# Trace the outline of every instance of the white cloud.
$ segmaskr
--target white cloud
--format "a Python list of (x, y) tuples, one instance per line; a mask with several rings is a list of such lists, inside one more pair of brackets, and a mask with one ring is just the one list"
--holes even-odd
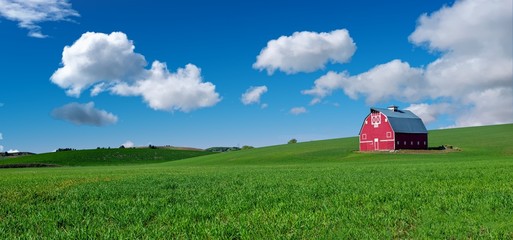
[(356, 46), (346, 29), (340, 29), (328, 33), (324, 32), (319, 33), (306, 31), (300, 32), (296, 32), (291, 36), (282, 36), (277, 39), (269, 41), (266, 46), (257, 57), (257, 61), (253, 64), (253, 68), (261, 70), (267, 70), (268, 74), (272, 75), (276, 69), (289, 74), (300, 72), (312, 72), (324, 68), (327, 62), (336, 63), (344, 63), (350, 60), (356, 49)]
[(11, 149), (6, 152), (11, 154), (14, 153), (19, 153), (20, 151), (16, 149)]
[(289, 112), (294, 115), (298, 115), (302, 114), (307, 113), (307, 111), (305, 107), (295, 107), (293, 108), (289, 111)]
[(351, 76), (346, 72), (338, 73), (331, 71), (326, 74), (315, 81), (312, 89), (302, 91), (303, 94), (313, 95), (315, 97), (310, 104), (320, 103), (320, 99), (330, 95), (335, 90), (342, 89), (351, 99), (356, 99), (361, 95), (365, 96), (367, 103), (374, 104), (380, 101), (391, 99), (410, 100), (419, 98), (419, 87), (422, 83), (422, 69), (412, 68), (408, 64), (399, 60), (392, 60), (394, 61), (379, 65), (364, 73), (355, 76)]
[(187, 64), (185, 68), (179, 68), (175, 74), (168, 71), (166, 64), (156, 61), (152, 63), (152, 67), (147, 73), (147, 77), (132, 84), (124, 82), (117, 84), (111, 88), (111, 92), (123, 96), (142, 96), (144, 100), (152, 108), (156, 110), (178, 110), (186, 112), (199, 108), (208, 107), (215, 105), (220, 101), (219, 95), (215, 90), (215, 85), (209, 82), (202, 82), (201, 70), (193, 64)]
[(0, 145), (0, 152), (3, 152), (4, 150), (4, 146)]
[[(350, 98), (364, 97), (369, 104), (393, 100), (416, 103), (410, 106), (421, 112), (428, 122), (433, 122), (441, 114), (451, 114), (455, 120), (455, 126), (483, 125), (512, 122), (513, 110), (512, 92), (513, 66), (512, 46), (513, 38), (513, 8), (511, 0), (461, 0), (448, 7), (443, 8), (429, 15), (425, 14), (420, 17), (416, 28), (409, 38), (412, 43), (429, 47), (429, 51), (440, 51), (440, 57), (423, 68), (411, 67), (408, 63), (398, 60), (376, 66), (368, 71), (351, 77), (347, 72), (339, 73), (331, 72), (316, 80), (313, 88), (302, 92), (315, 96), (313, 102), (317, 102), (335, 90), (342, 89)], [(443, 99), (444, 105), (430, 105), (425, 102), (436, 102)]]
[[(71, 96), (78, 97), (82, 91), (97, 83), (104, 81), (117, 82), (125, 80), (132, 80), (142, 74), (147, 64), (143, 55), (134, 52), (135, 47), (123, 32), (114, 32), (108, 35), (103, 33), (86, 32), (73, 45), (65, 47), (62, 54), (62, 63), (63, 67), (59, 68), (51, 77), (51, 81), (63, 89), (67, 89), (66, 93)], [(99, 93), (95, 88), (93, 95)]]
[(242, 95), (241, 100), (244, 105), (254, 104), (255, 103), (259, 103), (260, 101), (261, 96), (268, 91), (268, 88), (265, 86), (259, 86), (255, 87), (253, 86), (246, 90), (247, 91), (243, 94)]
[(510, 123), (513, 122), (511, 118), (513, 115), (513, 87), (495, 88), (485, 89), (481, 92), (478, 91), (471, 93), (463, 100), (472, 107), (467, 109), (456, 118), (455, 126), (474, 126), (494, 124)]
[(93, 102), (90, 102), (85, 104), (75, 103), (71, 103), (58, 108), (54, 109), (51, 114), (54, 118), (71, 122), (77, 125), (88, 125), (101, 126), (113, 124), (118, 121), (118, 117), (104, 110), (96, 109)]
[(153, 109), (171, 111), (178, 110), (186, 112), (199, 108), (214, 106), (221, 100), (219, 95), (215, 90), (215, 85), (209, 82), (203, 82), (200, 69), (192, 64), (188, 64), (183, 68), (179, 68), (176, 73), (170, 72), (165, 63), (154, 61), (150, 69), (145, 69), (147, 63), (143, 55), (134, 52), (135, 47), (123, 32), (114, 32), (109, 34), (89, 32), (83, 34), (73, 45), (64, 47), (62, 62), (63, 66), (56, 71), (51, 77), (51, 81), (66, 90), (67, 95), (78, 97), (84, 90), (91, 88), (91, 96), (95, 96), (105, 91), (122, 96), (141, 96), (146, 103)]
[(135, 146), (135, 144), (131, 141), (129, 140), (122, 144), (122, 146), (124, 146), (126, 148), (131, 148)]
[(446, 103), (432, 104), (421, 103), (419, 104), (412, 104), (406, 108), (405, 109), (411, 111), (421, 118), (425, 124), (428, 124), (434, 122), (440, 115), (449, 113), (453, 110), (450, 104)]
[(0, 135), (0, 140), (3, 140), (3, 136), (1, 132)]
[(17, 22), (19, 27), (29, 30), (28, 36), (39, 38), (44, 38), (48, 36), (42, 33), (39, 23), (51, 21), (70, 21), (70, 17), (76, 17), (80, 16), (78, 12), (72, 9), (71, 4), (66, 0), (0, 0), (0, 15), (9, 20)]

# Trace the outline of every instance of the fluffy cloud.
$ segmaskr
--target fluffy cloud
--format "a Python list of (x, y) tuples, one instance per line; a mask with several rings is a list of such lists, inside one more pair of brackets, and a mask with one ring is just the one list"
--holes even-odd
[(0, 0), (0, 15), (9, 20), (18, 22), (19, 27), (29, 30), (28, 36), (39, 38), (48, 37), (42, 33), (39, 23), (51, 21), (69, 21), (71, 17), (78, 17), (79, 13), (71, 8), (71, 4), (66, 0), (47, 0), (43, 1), (39, 0)]
[(188, 64), (183, 68), (179, 68), (176, 73), (170, 72), (165, 63), (154, 61), (150, 69), (145, 69), (147, 63), (143, 55), (134, 52), (135, 47), (123, 32), (114, 32), (109, 34), (89, 32), (83, 34), (73, 45), (64, 47), (61, 67), (51, 76), (51, 81), (66, 90), (67, 95), (78, 97), (84, 90), (91, 88), (91, 96), (95, 96), (105, 91), (109, 91), (114, 94), (124, 96), (141, 96), (146, 103), (153, 109), (171, 111), (178, 110), (187, 112), (198, 108), (209, 107), (217, 104), (220, 100), (220, 96), (215, 90), (215, 85), (209, 82), (203, 82), (200, 69), (192, 64)]
[(265, 86), (258, 86), (256, 87), (251, 87), (242, 95), (241, 100), (244, 105), (254, 104), (255, 103), (259, 103), (260, 101), (261, 96), (268, 91), (268, 88)]
[(419, 87), (422, 83), (422, 69), (412, 68), (408, 64), (399, 60), (393, 60), (393, 61), (377, 66), (367, 72), (354, 76), (350, 76), (347, 72), (338, 73), (331, 71), (326, 74), (315, 81), (312, 89), (302, 91), (303, 94), (313, 95), (315, 97), (312, 103), (318, 103), (319, 100), (331, 94), (333, 90), (342, 89), (351, 99), (356, 99), (361, 95), (366, 96), (367, 103), (372, 104), (381, 101), (392, 99), (408, 100), (417, 99), (421, 96), (418, 91)]
[[(144, 68), (147, 64), (144, 57), (140, 54), (134, 52), (135, 47), (123, 32), (114, 32), (108, 35), (103, 33), (86, 32), (73, 45), (65, 47), (62, 54), (62, 63), (63, 67), (59, 68), (51, 77), (51, 81), (63, 89), (67, 89), (66, 94), (78, 97), (84, 89), (88, 88), (94, 84), (103, 81), (114, 83), (126, 80), (132, 80), (144, 73)], [(98, 90), (94, 91), (97, 95)]]
[(75, 103), (71, 103), (58, 108), (54, 109), (51, 114), (54, 118), (63, 120), (71, 122), (77, 125), (87, 125), (102, 126), (116, 123), (118, 121), (118, 117), (114, 115), (103, 110), (95, 109), (93, 101), (85, 104)]
[(19, 153), (20, 151), (16, 149), (11, 149), (6, 152), (11, 154), (14, 153)]
[(453, 110), (450, 104), (446, 103), (431, 104), (421, 103), (419, 104), (412, 104), (406, 108), (406, 110), (410, 110), (423, 120), (424, 123), (427, 124), (434, 122), (438, 117), (438, 116), (449, 113)]
[(156, 61), (152, 63), (152, 69), (147, 72), (147, 76), (143, 79), (131, 84), (125, 82), (117, 84), (110, 89), (113, 93), (124, 96), (142, 96), (144, 100), (152, 108), (156, 110), (180, 110), (186, 112), (199, 108), (208, 107), (215, 105), (220, 101), (219, 94), (215, 92), (215, 86), (209, 82), (202, 82), (201, 74), (201, 70), (193, 64), (189, 64), (184, 68), (179, 68), (176, 73), (170, 73), (165, 64)]
[(289, 112), (294, 115), (298, 115), (306, 113), (307, 111), (305, 107), (296, 107), (292, 108)]
[(0, 135), (0, 140), (3, 140), (3, 136), (1, 132)]
[[(484, 125), (510, 122), (513, 114), (513, 87), (511, 83), (513, 76), (513, 64), (512, 47), (513, 25), (512, 2), (508, 0), (463, 0), (455, 2), (453, 6), (445, 7), (429, 15), (425, 14), (420, 17), (416, 29), (409, 37), (410, 41), (416, 45), (425, 46), (431, 51), (440, 52), (440, 57), (423, 68), (414, 68), (405, 62), (398, 60), (379, 65), (368, 71), (352, 77), (347, 73), (337, 73), (331, 72), (316, 80), (314, 87), (302, 93), (315, 96), (313, 102), (317, 102), (335, 90), (341, 89), (351, 98), (364, 97), (369, 104), (391, 100), (415, 102), (410, 108), (430, 122), (434, 121), (440, 114), (452, 114), (456, 120), (454, 126)], [(432, 105), (418, 102), (435, 102), (443, 98), (444, 103)]]
[(122, 146), (124, 146), (126, 148), (131, 148), (135, 146), (135, 144), (131, 141), (129, 140), (122, 144)]
[(291, 36), (282, 36), (277, 39), (269, 41), (266, 46), (257, 57), (257, 61), (253, 64), (253, 68), (261, 70), (267, 70), (268, 74), (273, 74), (275, 70), (279, 70), (289, 74), (300, 72), (312, 72), (316, 70), (324, 68), (327, 62), (338, 63), (344, 63), (350, 60), (356, 49), (356, 46), (346, 29), (340, 29), (328, 33), (324, 32), (320, 33), (304, 31), (302, 32), (296, 32)]

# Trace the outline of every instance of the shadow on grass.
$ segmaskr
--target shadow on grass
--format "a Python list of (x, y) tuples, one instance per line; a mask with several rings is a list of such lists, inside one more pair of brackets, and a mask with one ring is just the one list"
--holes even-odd
[(0, 165), (0, 168), (33, 168), (50, 167), (62, 167), (59, 165), (55, 164), (37, 163), (19, 163), (15, 164), (10, 164)]

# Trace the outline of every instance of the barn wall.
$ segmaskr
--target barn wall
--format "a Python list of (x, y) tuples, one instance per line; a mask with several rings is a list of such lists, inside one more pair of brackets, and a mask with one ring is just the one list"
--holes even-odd
[(396, 139), (395, 137), (396, 145), (396, 149), (427, 149), (428, 147), (428, 141), (427, 134), (414, 134), (408, 133), (410, 134), (402, 133), (396, 133)]
[(367, 116), (363, 122), (359, 137), (360, 141), (360, 151), (390, 150), (395, 149), (395, 135), (389, 122), (387, 118), (384, 114), (378, 112), (376, 113), (372, 113)]

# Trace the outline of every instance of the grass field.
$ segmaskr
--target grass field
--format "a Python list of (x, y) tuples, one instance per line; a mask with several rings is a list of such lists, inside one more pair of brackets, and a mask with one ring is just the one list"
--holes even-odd
[(432, 151), (420, 154), (384, 153), (357, 153), (357, 138), (345, 138), (277, 146), (197, 157), (161, 163), (132, 165), (64, 167), (56, 168), (0, 169), (0, 239), (27, 238), (78, 239), (103, 238), (147, 238), (167, 239), (171, 238), (216, 239), (314, 239), (453, 238), (482, 238), (513, 239), (513, 148), (511, 138), (513, 124), (503, 125), (430, 131), (430, 146), (446, 144), (458, 147), (462, 151), (446, 152)]

